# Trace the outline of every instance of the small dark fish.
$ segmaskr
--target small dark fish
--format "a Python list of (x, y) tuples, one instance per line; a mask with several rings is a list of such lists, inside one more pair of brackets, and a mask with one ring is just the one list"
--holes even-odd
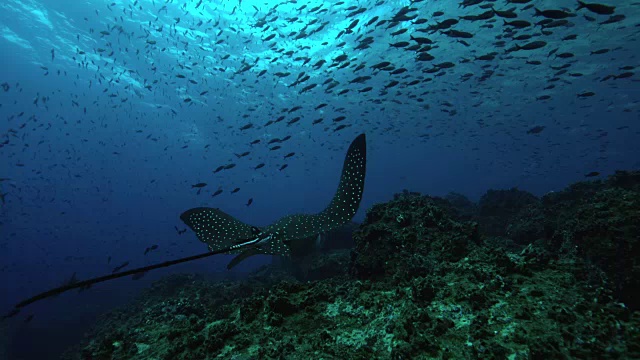
[(281, 148), (281, 146), (274, 146), (269, 149), (270, 151), (277, 150)]
[(618, 75), (614, 75), (613, 78), (616, 79), (628, 78), (634, 75), (634, 73), (632, 72), (625, 72)]
[(313, 83), (309, 85), (304, 87), (305, 88), (301, 89), (299, 93), (301, 94), (313, 89), (318, 85), (315, 83)]
[(262, 140), (259, 139), (255, 140), (250, 143), (250, 145), (254, 145), (260, 143), (260, 141)]
[(253, 202), (253, 198), (250, 198), (247, 203), (246, 205), (247, 207), (251, 205)]
[(595, 172), (590, 172), (587, 174), (583, 176), (587, 177), (595, 177), (601, 175), (599, 174), (601, 173), (593, 171)]
[(289, 126), (299, 121), (300, 119), (300, 117), (296, 117), (287, 122), (287, 126)]
[(547, 43), (543, 41), (534, 41), (532, 42), (531, 42), (521, 46), (516, 44), (515, 49), (518, 50), (533, 50), (541, 48), (547, 45)]
[[(383, 87), (386, 89), (393, 87), (399, 84), (399, 81), (393, 80), (391, 81)], [(338, 120), (334, 119), (334, 123), (335, 122)]]
[(607, 5), (595, 3), (586, 3), (582, 1), (578, 0), (578, 6), (575, 11), (585, 8), (594, 13), (600, 14), (603, 15), (610, 15), (614, 13), (616, 7)]
[(14, 308), (14, 309), (2, 317), (2, 320), (13, 317), (13, 316), (17, 315), (20, 311), (20, 309), (16, 308)]
[(285, 159), (289, 158), (295, 155), (295, 152), (291, 152), (284, 156), (284, 160)]
[(190, 186), (193, 188), (202, 188), (206, 186), (208, 184), (206, 183), (198, 183)]
[(151, 247), (147, 247), (145, 250), (144, 255), (145, 255), (151, 251), (155, 250), (159, 247), (156, 245), (152, 245)]
[(410, 45), (410, 43), (406, 41), (399, 41), (401, 42), (391, 43), (390, 42), (389, 46), (399, 48), (405, 47)]
[(212, 197), (214, 197), (221, 194), (221, 193), (224, 191), (220, 189), (216, 191), (212, 194)]
[(125, 262), (121, 265), (116, 267), (112, 270), (112, 273), (115, 273), (119, 271), (123, 268), (129, 265), (129, 261)]
[(215, 173), (216, 173), (224, 169), (225, 166), (223, 165), (218, 167), (212, 172)]
[(231, 194), (236, 193), (241, 190), (239, 189), (241, 188), (236, 188), (230, 192), (233, 193)]
[(234, 168), (236, 165), (235, 163), (231, 163), (229, 164), (224, 166), (225, 171), (226, 170)]
[(279, 171), (281, 171), (288, 167), (288, 166), (289, 165), (286, 164), (282, 165), (279, 169)]
[(138, 280), (142, 278), (147, 273), (145, 272), (139, 272), (141, 273), (137, 273), (132, 276), (132, 280)]
[(562, 59), (570, 58), (574, 57), (574, 54), (569, 52), (565, 52), (565, 53), (558, 54), (557, 53), (556, 58), (564, 58)]
[(383, 61), (385, 62), (381, 62), (372, 66), (371, 67), (371, 68), (376, 69), (381, 69), (386, 67), (390, 65), (391, 63), (387, 61)]
[(265, 164), (263, 163), (261, 163), (257, 165), (254, 169), (255, 170), (259, 169), (265, 166)]
[(527, 132), (527, 134), (537, 134), (542, 132), (545, 128), (545, 126), (537, 126), (530, 128)]
[(520, 29), (525, 28), (531, 26), (531, 23), (527, 22), (529, 21), (519, 20), (515, 20), (510, 22), (504, 21), (503, 20), (503, 25), (506, 26), (512, 26), (512, 27)]
[(564, 19), (568, 17), (575, 16), (574, 14), (569, 13), (562, 10), (540, 10), (536, 8), (534, 8), (535, 12), (534, 16), (542, 16), (549, 19)]
[(450, 37), (457, 38), (472, 38), (474, 35), (471, 33), (462, 31), (454, 30), (450, 30), (446, 31), (442, 31), (442, 33)]
[(379, 18), (378, 16), (374, 16), (373, 18), (368, 21), (365, 25), (365, 26), (369, 26), (377, 21)]

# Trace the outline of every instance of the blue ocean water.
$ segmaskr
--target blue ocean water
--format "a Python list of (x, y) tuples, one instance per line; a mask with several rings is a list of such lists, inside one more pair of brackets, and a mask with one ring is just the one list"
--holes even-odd
[[(3, 0), (0, 4), (0, 152), (1, 156), (0, 309), (10, 311), (16, 302), (76, 277), (82, 279), (109, 273), (128, 261), (128, 269), (206, 251), (206, 247), (178, 218), (187, 209), (202, 206), (217, 207), (250, 224), (263, 227), (288, 214), (320, 212), (334, 195), (347, 146), (359, 133), (367, 134), (368, 158), (366, 187), (356, 221), (362, 220), (366, 209), (404, 189), (440, 196), (455, 191), (477, 200), (486, 190), (516, 187), (540, 196), (574, 182), (640, 166), (640, 85), (638, 81), (640, 12), (638, 1), (618, 1), (613, 12), (577, 8), (577, 1), (375, 1), (353, 2), (285, 1), (131, 1)], [(77, 342), (98, 314), (126, 302), (151, 282), (173, 272), (225, 272), (231, 255), (219, 256), (152, 272), (139, 280), (121, 279), (37, 303), (2, 323), (2, 351), (16, 359), (53, 358)], [(231, 271), (242, 274), (271, 261), (271, 256), (252, 257)]]

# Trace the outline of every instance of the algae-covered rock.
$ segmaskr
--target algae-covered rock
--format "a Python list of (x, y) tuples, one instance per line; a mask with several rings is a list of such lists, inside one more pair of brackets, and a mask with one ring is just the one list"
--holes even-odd
[(458, 222), (452, 218), (452, 208), (447, 208), (443, 200), (412, 194), (407, 194), (387, 203), (375, 205), (368, 211), (365, 220), (354, 234), (355, 246), (352, 257), (351, 274), (359, 278), (378, 278), (395, 274), (417, 276), (429, 274), (437, 262), (458, 260), (467, 253), (469, 243), (478, 240), (477, 225), (471, 222)]
[(478, 204), (478, 220), (480, 224), (480, 230), (483, 235), (496, 236), (507, 236), (510, 224), (516, 222), (515, 219), (527, 218), (522, 212), (527, 210), (530, 206), (534, 206), (540, 201), (537, 197), (530, 193), (516, 188), (506, 190), (489, 190), (482, 196)]
[[(564, 254), (573, 254), (587, 261), (605, 274), (615, 291), (616, 296), (633, 309), (640, 309), (640, 297), (638, 290), (640, 286), (640, 203), (640, 177), (636, 172), (626, 175), (619, 173), (611, 179), (604, 182), (577, 184), (562, 192), (544, 196), (546, 226), (549, 232), (548, 243), (551, 250)], [(597, 276), (596, 271), (591, 271), (593, 276)], [(619, 183), (626, 187), (618, 187)]]
[(444, 198), (456, 211), (459, 216), (461, 220), (471, 220), (477, 216), (478, 208), (476, 204), (462, 194), (454, 192), (449, 192)]

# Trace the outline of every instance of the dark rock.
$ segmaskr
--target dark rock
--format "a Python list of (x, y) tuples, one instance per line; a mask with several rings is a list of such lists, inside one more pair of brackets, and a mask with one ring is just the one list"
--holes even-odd
[(398, 274), (417, 276), (427, 275), (431, 272), (435, 263), (442, 261), (456, 261), (466, 254), (469, 243), (477, 239), (477, 225), (469, 222), (461, 223), (452, 219), (450, 209), (439, 207), (447, 201), (418, 195), (404, 194), (396, 199), (388, 203), (375, 205), (367, 212), (366, 219), (354, 235), (356, 245), (353, 252), (350, 273), (359, 278), (378, 278)]
[[(638, 291), (640, 284), (640, 191), (631, 189), (638, 188), (637, 177), (618, 174), (614, 179), (596, 184), (577, 184), (562, 192), (548, 195), (543, 198), (548, 236), (548, 245), (550, 250), (561, 254), (565, 257), (576, 256), (595, 266), (591, 271), (599, 269), (604, 272), (615, 289), (616, 295), (632, 309), (640, 309), (640, 296)], [(613, 184), (624, 184), (627, 188), (613, 186)]]
[(516, 219), (522, 219), (526, 217), (522, 212), (526, 211), (530, 207), (539, 204), (539, 199), (532, 194), (515, 188), (507, 190), (489, 190), (482, 196), (478, 204), (478, 221), (480, 224), (480, 230), (483, 235), (508, 237), (509, 225), (515, 222), (517, 223)]

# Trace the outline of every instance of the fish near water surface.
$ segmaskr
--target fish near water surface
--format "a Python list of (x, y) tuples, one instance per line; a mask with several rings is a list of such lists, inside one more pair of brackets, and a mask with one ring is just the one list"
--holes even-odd
[(228, 253), (240, 253), (226, 266), (230, 269), (249, 256), (261, 254), (290, 256), (289, 242), (304, 239), (339, 228), (350, 221), (358, 210), (362, 196), (366, 171), (366, 136), (362, 133), (351, 143), (345, 158), (338, 188), (331, 202), (322, 212), (315, 214), (299, 214), (286, 216), (265, 228), (258, 228), (242, 222), (216, 208), (201, 207), (187, 210), (180, 216), (181, 220), (195, 232), (199, 240), (207, 244), (211, 251), (229, 249)]

